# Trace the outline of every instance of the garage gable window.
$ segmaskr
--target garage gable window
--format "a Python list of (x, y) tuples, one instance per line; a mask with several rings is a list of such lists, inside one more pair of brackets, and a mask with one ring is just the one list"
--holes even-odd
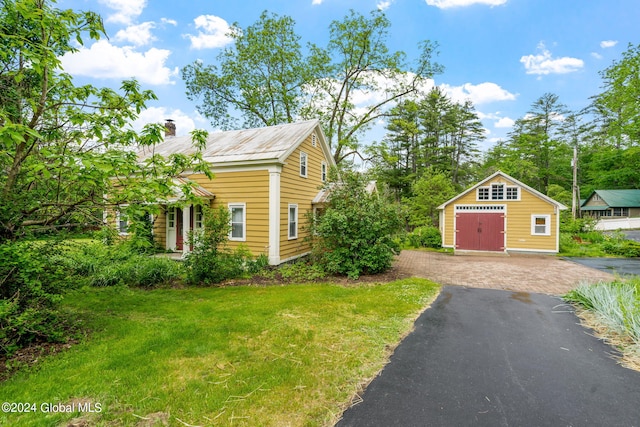
[(519, 200), (520, 192), (519, 187), (513, 186), (507, 186), (501, 182), (496, 184), (491, 184), (491, 186), (481, 187), (477, 187), (477, 201), (502, 200)]
[(535, 214), (531, 216), (531, 235), (543, 235), (547, 236), (550, 235), (550, 215), (535, 215)]
[(479, 187), (477, 190), (477, 200), (490, 200), (490, 191), (489, 187)]

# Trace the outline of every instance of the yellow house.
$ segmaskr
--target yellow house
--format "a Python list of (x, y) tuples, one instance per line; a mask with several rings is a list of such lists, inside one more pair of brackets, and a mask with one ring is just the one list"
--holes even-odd
[(453, 248), (457, 252), (474, 252), (479, 251), (500, 252), (557, 253), (559, 249), (559, 234), (560, 212), (567, 207), (504, 173), (498, 171), (440, 206), (440, 225), (443, 247)]
[[(273, 266), (304, 255), (309, 252), (305, 231), (306, 214), (313, 209), (313, 201), (327, 177), (329, 169), (336, 166), (318, 120), (311, 121), (260, 128), (210, 133), (203, 154), (204, 160), (208, 162), (215, 176), (212, 181), (202, 174), (187, 174), (178, 179), (196, 182), (195, 194), (208, 201), (212, 207), (224, 206), (229, 209), (231, 216), (231, 229), (229, 240), (231, 246), (243, 244), (255, 255), (265, 254)], [(168, 250), (187, 252), (191, 249), (187, 243), (190, 230), (202, 227), (202, 210), (198, 205), (180, 206), (181, 195), (177, 193), (174, 199), (162, 202), (163, 213), (153, 218), (154, 239)], [(168, 131), (164, 141), (153, 148), (153, 153), (165, 156), (176, 153), (189, 153), (194, 150), (190, 136), (172, 136), (172, 122), (167, 125)], [(141, 157), (152, 154), (143, 151)]]

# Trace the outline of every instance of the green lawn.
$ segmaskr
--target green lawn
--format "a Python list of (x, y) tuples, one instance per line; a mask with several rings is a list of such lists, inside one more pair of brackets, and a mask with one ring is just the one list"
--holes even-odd
[[(294, 285), (263, 287), (195, 288), (146, 291), (123, 288), (84, 289), (66, 297), (65, 306), (79, 314), (91, 334), (80, 344), (63, 354), (51, 357), (30, 370), (20, 372), (0, 385), (2, 401), (36, 403), (37, 413), (14, 414), (0, 413), (0, 425), (40, 426), (65, 425), (68, 420), (86, 421), (87, 425), (121, 426), (138, 425), (186, 425), (315, 426), (332, 424), (353, 395), (382, 368), (391, 350), (411, 328), (414, 319), (433, 299), (439, 290), (438, 285), (422, 279), (406, 279), (386, 284), (345, 287), (333, 284)], [(44, 403), (100, 408), (102, 412), (55, 414), (42, 412)]]

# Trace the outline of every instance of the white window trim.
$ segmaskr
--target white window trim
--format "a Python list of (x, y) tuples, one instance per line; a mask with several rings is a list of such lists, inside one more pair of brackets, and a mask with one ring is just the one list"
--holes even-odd
[(321, 164), (321, 180), (322, 182), (326, 182), (327, 178), (327, 171), (328, 173), (327, 163), (324, 161), (322, 161)]
[[(300, 161), (299, 168), (300, 176), (306, 178), (308, 177), (308, 156), (306, 152), (300, 151)], [(303, 160), (304, 158), (304, 175), (302, 172)]]
[(228, 208), (231, 216), (230, 221), (230, 226), (232, 219), (232, 208), (242, 208), (242, 212), (243, 236), (241, 237), (232, 237), (232, 230), (229, 231), (229, 240), (232, 241), (242, 241), (242, 242), (246, 241), (247, 232), (246, 211), (246, 203), (242, 202), (236, 202), (232, 203), (228, 203)]
[[(298, 220), (299, 216), (298, 205), (296, 204), (290, 204), (292, 203), (288, 204), (288, 215), (287, 228), (288, 240), (293, 240), (298, 238), (298, 227), (299, 223)], [(291, 236), (291, 219), (292, 221), (291, 213), (291, 209), (295, 207), (295, 217), (293, 218), (295, 221), (295, 234)]]
[[(545, 214), (531, 214), (531, 235), (544, 236), (551, 236), (551, 215)], [(535, 229), (536, 227), (536, 218), (545, 218), (545, 233), (537, 233)]]
[[(484, 187), (478, 187), (476, 190), (476, 201), (482, 202), (483, 201), (490, 201), (491, 199), (491, 189), (490, 187), (486, 187), (482, 186)], [(480, 189), (487, 190), (488, 192), (488, 198), (480, 198)]]
[[(521, 199), (522, 190), (521, 187), (514, 185), (508, 185), (504, 183), (492, 183), (487, 186), (476, 187), (476, 201), (480, 202), (495, 201), (520, 201)], [(493, 198), (493, 185), (499, 185), (503, 187), (503, 198)], [(517, 188), (517, 199), (507, 199), (507, 188)], [(482, 199), (479, 197), (480, 189), (488, 190), (488, 199)]]
[[(202, 205), (194, 205), (193, 208), (193, 226), (194, 230), (199, 230), (204, 229), (204, 213)], [(199, 211), (200, 218), (198, 221), (198, 212)]]

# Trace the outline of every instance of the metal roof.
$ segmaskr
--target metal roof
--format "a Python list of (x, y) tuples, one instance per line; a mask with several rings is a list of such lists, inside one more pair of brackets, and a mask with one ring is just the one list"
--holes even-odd
[[(324, 139), (318, 120), (310, 120), (301, 122), (258, 128), (227, 131), (212, 132), (208, 134), (206, 146), (202, 153), (204, 159), (212, 164), (221, 163), (246, 162), (263, 162), (268, 161), (283, 162), (294, 149), (318, 127), (318, 137)], [(139, 158), (143, 159), (154, 153), (165, 157), (172, 154), (191, 154), (196, 151), (190, 136), (183, 136), (175, 137), (169, 136), (161, 143), (153, 147), (146, 148), (138, 153)]]
[(625, 189), (621, 190), (594, 190), (582, 205), (582, 210), (596, 210), (594, 206), (584, 206), (592, 198), (594, 194), (598, 194), (602, 200), (609, 206), (606, 207), (640, 207), (640, 189)]

